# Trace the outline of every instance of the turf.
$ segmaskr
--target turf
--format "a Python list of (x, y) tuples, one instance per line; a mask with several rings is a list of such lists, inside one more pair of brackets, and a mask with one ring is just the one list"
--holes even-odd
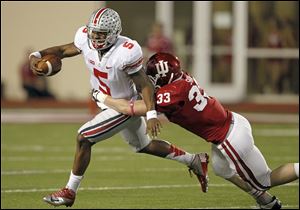
[[(214, 175), (210, 164), (209, 168), (210, 184), (208, 193), (202, 193), (195, 176), (190, 178), (186, 167), (173, 161), (147, 155), (134, 153), (128, 145), (121, 138), (119, 134), (107, 140), (97, 144), (93, 148), (91, 162), (79, 189), (75, 203), (72, 208), (126, 208), (130, 209), (145, 208), (155, 209), (160, 208), (255, 208), (255, 203), (253, 199), (233, 185)], [(76, 133), (81, 124), (43, 124), (1, 124), (1, 208), (53, 208), (41, 200), (43, 196), (64, 186), (68, 179), (74, 156)], [(299, 130), (298, 124), (293, 125), (253, 124), (253, 130), (256, 144), (264, 155), (271, 169), (286, 162), (299, 162), (299, 135), (286, 135), (267, 136), (259, 134), (259, 130), (266, 129), (270, 131), (283, 130)], [(165, 123), (160, 137), (169, 141), (190, 152), (206, 151), (210, 154), (210, 145), (194, 135), (177, 126), (170, 123)], [(298, 180), (291, 184), (273, 188), (269, 191), (280, 198), (284, 208), (299, 208), (299, 189)]]

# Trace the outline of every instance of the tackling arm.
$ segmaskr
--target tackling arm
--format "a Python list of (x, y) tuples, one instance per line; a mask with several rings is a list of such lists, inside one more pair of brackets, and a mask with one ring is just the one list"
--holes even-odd
[(145, 116), (147, 111), (147, 108), (144, 101), (142, 100), (130, 101), (123, 99), (115, 99), (110, 96), (107, 96), (104, 101), (104, 104), (117, 111), (126, 115), (132, 115), (130, 116), (136, 115), (141, 116)]
[(92, 92), (92, 97), (94, 101), (105, 104), (107, 106), (123, 114), (132, 116), (134, 115), (141, 116), (145, 116), (147, 112), (147, 108), (144, 101), (142, 100), (135, 100), (117, 99), (113, 98), (110, 96), (105, 94), (98, 90), (93, 89)]

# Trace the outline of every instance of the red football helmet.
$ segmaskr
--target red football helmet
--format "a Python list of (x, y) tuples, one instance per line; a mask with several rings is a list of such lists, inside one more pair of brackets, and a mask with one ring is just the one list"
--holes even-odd
[(159, 52), (150, 57), (146, 65), (146, 73), (155, 86), (155, 88), (159, 88), (165, 85), (169, 84), (175, 80), (181, 77), (183, 73), (181, 70), (180, 62), (178, 58), (177, 57), (172, 55), (173, 54)]

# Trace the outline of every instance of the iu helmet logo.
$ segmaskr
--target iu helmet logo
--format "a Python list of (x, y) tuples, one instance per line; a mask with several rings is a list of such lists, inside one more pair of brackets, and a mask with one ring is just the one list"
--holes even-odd
[(158, 64), (157, 62), (155, 65), (157, 70), (157, 72), (160, 77), (164, 77), (168, 75), (165, 75), (169, 72), (168, 63), (167, 61), (160, 60)]
[(156, 88), (159, 88), (172, 82), (182, 77), (183, 72), (181, 70), (180, 63), (177, 57), (171, 54), (167, 53), (159, 52), (150, 57), (146, 65), (146, 73)]

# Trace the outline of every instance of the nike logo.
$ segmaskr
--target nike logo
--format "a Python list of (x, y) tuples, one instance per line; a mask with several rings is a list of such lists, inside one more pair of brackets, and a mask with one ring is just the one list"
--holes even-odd
[(111, 69), (113, 67), (106, 66), (106, 69)]

